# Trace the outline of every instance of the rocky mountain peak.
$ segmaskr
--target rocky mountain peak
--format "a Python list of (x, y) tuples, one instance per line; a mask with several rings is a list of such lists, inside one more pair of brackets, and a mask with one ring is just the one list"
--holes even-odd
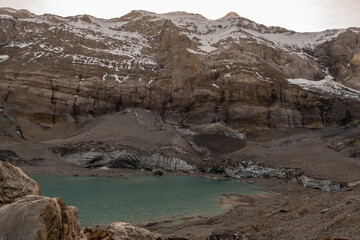
[(232, 11), (228, 13), (222, 18), (226, 19), (224, 18), (240, 18), (240, 17), (236, 12), (232, 12)]

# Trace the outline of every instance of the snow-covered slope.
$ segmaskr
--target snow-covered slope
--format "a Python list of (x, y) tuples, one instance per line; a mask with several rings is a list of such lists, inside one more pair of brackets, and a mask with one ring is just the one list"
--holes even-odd
[(316, 81), (299, 78), (297, 79), (286, 79), (292, 84), (294, 84), (299, 86), (304, 89), (314, 92), (318, 92), (318, 93), (334, 95), (337, 97), (343, 98), (347, 98), (360, 99), (360, 91), (347, 87), (339, 83), (335, 82), (333, 77), (331, 75), (327, 75), (323, 80)]
[(9, 57), (8, 55), (0, 55), (0, 63), (10, 58)]
[(176, 12), (164, 14), (158, 14), (146, 12), (141, 12), (142, 14), (151, 16), (155, 19), (168, 19), (178, 26), (184, 33), (192, 39), (199, 41), (200, 45), (198, 47), (205, 52), (210, 52), (216, 49), (216, 43), (223, 42), (227, 39), (230, 38), (236, 42), (246, 41), (250, 39), (259, 42), (268, 44), (274, 46), (284, 48), (297, 49), (308, 48), (312, 49), (316, 46), (325, 42), (333, 39), (345, 31), (344, 29), (334, 30), (327, 30), (322, 32), (304, 33), (299, 33), (276, 27), (268, 27), (254, 22), (248, 19), (240, 17), (235, 13), (228, 13), (225, 17), (215, 20), (210, 20), (198, 14), (191, 14), (184, 12)]
[[(287, 48), (298, 50), (304, 48), (313, 48), (318, 45), (335, 38), (345, 30), (330, 30), (314, 33), (298, 33), (277, 27), (270, 27), (270, 28), (241, 17), (234, 13), (229, 13), (225, 17), (215, 20), (210, 20), (198, 14), (191, 14), (184, 12), (175, 12), (164, 14), (156, 14), (151, 12), (141, 11), (133, 11), (128, 18), (113, 19), (109, 20), (99, 19), (85, 15), (65, 18), (49, 15), (37, 16), (32, 14), (28, 14), (24, 17), (15, 17), (18, 21), (37, 24), (40, 28), (24, 30), (28, 33), (38, 34), (45, 31), (55, 32), (54, 30), (62, 29), (82, 38), (89, 40), (106, 42), (109, 48), (103, 49), (99, 48), (93, 50), (114, 55), (120, 55), (137, 62), (142, 61), (150, 64), (154, 64), (154, 60), (150, 56), (144, 55), (142, 49), (150, 47), (148, 42), (150, 35), (134, 31), (126, 27), (130, 22), (134, 22), (144, 18), (149, 18), (153, 21), (164, 20), (169, 20), (180, 28), (181, 32), (185, 34), (191, 39), (198, 42), (198, 47), (203, 53), (207, 53), (216, 50), (219, 44), (225, 47), (229, 43), (225, 41), (230, 38), (235, 42), (254, 41), (270, 45), (276, 47)], [(13, 42), (11, 46), (29, 46), (39, 40), (35, 37), (32, 41), (26, 42)], [(15, 19), (9, 12), (8, 14), (0, 14), (0, 19)], [(119, 45), (111, 46), (114, 41), (125, 43), (120, 47)], [(46, 29), (43, 28), (44, 25), (51, 26)]]

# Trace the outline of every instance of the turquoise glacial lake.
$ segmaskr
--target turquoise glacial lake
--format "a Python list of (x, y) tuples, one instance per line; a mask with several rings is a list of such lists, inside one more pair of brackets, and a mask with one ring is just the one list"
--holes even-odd
[(252, 194), (263, 193), (263, 189), (257, 186), (251, 185), (235, 180), (215, 180), (206, 178), (191, 176), (164, 176), (132, 175), (121, 178), (91, 177), (77, 176), (59, 176), (42, 175), (31, 177), (38, 182), (43, 196), (54, 197), (60, 197), (69, 205), (76, 206), (79, 211), (79, 218), (81, 226), (86, 226), (93, 227), (97, 225), (104, 225), (119, 221), (128, 222), (134, 224), (145, 224), (150, 222), (166, 220), (178, 220), (185, 217), (202, 216), (208, 216), (222, 214), (230, 210), (232, 206), (219, 203), (224, 194), (236, 193), (243, 194)]

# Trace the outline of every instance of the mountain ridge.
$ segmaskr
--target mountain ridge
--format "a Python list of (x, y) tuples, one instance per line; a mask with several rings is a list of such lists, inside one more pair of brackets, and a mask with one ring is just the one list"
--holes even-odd
[[(355, 27), (344, 30), (331, 30), (315, 33), (298, 33), (277, 27), (271, 28), (237, 16), (210, 21), (201, 15), (178, 12), (162, 14), (140, 11), (133, 11), (119, 18), (107, 20), (84, 15), (63, 18), (55, 15), (36, 15), (26, 11), (7, 10), (2, 8), (0, 12), (0, 51), (1, 105), (5, 113), (16, 116), (25, 116), (36, 122), (50, 126), (64, 122), (84, 119), (135, 106), (149, 109), (161, 113), (164, 119), (180, 124), (196, 124), (223, 121), (237, 125), (272, 126), (307, 126), (338, 125), (346, 116), (347, 111), (351, 112), (351, 119), (357, 119), (360, 111), (355, 103), (357, 99), (347, 99), (346, 94), (342, 97), (334, 91), (324, 91), (317, 87), (305, 87), (292, 83), (290, 79), (321, 80), (329, 75), (336, 82), (356, 91), (360, 89), (359, 34)], [(336, 88), (336, 84), (327, 84)]]

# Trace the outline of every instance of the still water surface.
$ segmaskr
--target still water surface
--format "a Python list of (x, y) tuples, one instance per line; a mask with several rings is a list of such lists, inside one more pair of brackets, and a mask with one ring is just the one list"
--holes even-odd
[(76, 206), (79, 211), (79, 219), (82, 226), (87, 226), (104, 225), (120, 221), (129, 222), (133, 224), (143, 224), (154, 221), (158, 221), (168, 219), (178, 219), (200, 215), (205, 216), (222, 214), (228, 211), (232, 206), (221, 204), (219, 201), (223, 194), (235, 193), (248, 194), (263, 193), (262, 188), (237, 181), (231, 180), (215, 180), (206, 178), (191, 176), (164, 176), (132, 175), (122, 178), (59, 176), (42, 175), (31, 177), (39, 183), (42, 195), (50, 197), (60, 197), (69, 205)]

